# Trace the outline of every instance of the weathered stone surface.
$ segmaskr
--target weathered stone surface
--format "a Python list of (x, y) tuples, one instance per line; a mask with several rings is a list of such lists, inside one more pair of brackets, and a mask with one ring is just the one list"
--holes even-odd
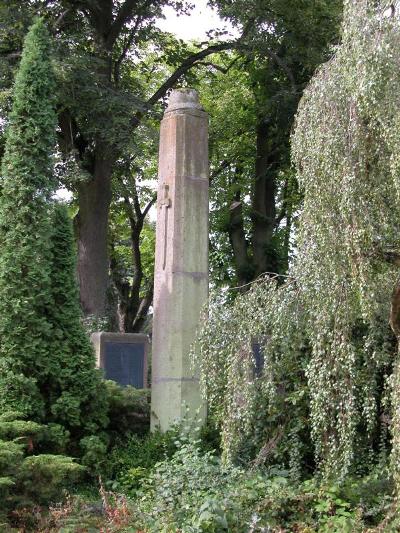
[(160, 140), (157, 217), (152, 371), (152, 428), (168, 429), (176, 420), (182, 420), (184, 405), (189, 408), (189, 416), (194, 416), (198, 410), (200, 418), (205, 419), (205, 408), (200, 395), (198, 376), (192, 371), (189, 358), (190, 347), (194, 340), (201, 310), (208, 297), (208, 117), (199, 103), (195, 90), (184, 89), (173, 91), (161, 125)]

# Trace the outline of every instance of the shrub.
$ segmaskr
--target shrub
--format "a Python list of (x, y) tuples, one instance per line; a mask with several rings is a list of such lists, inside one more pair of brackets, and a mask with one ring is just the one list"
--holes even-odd
[(111, 481), (108, 484), (112, 490), (122, 491), (127, 494), (135, 494), (140, 487), (144, 480), (148, 478), (156, 464), (172, 457), (177, 448), (176, 444), (178, 436), (178, 429), (173, 429), (165, 433), (160, 432), (150, 433), (143, 437), (133, 433), (124, 439), (118, 439), (108, 456), (108, 460), (105, 473)]
[(108, 416), (109, 420), (108, 431), (112, 441), (130, 434), (144, 435), (149, 432), (150, 424), (150, 390), (136, 389), (130, 386), (122, 387), (113, 381), (105, 381), (109, 407)]
[[(115, 421), (116, 425), (112, 432), (112, 445), (103, 468), (103, 477), (108, 480), (107, 487), (133, 496), (153, 471), (156, 465), (171, 458), (177, 450), (182, 438), (182, 434), (189, 433), (184, 421), (164, 433), (157, 431), (149, 434), (149, 391), (136, 390), (130, 387), (122, 388), (113, 382), (107, 382), (108, 393), (114, 393), (110, 403), (115, 410), (111, 412), (110, 418), (111, 422)], [(210, 425), (201, 426), (198, 443), (200, 452), (212, 452), (219, 451), (219, 435), (216, 429)], [(118, 428), (119, 416), (121, 410), (122, 428)], [(128, 420), (133, 417), (133, 422), (125, 425), (123, 420)], [(135, 420), (138, 420), (139, 424), (135, 426)], [(128, 417), (124, 418), (126, 409)]]
[(221, 526), (227, 524), (226, 507), (223, 495), (227, 493), (227, 487), (235, 480), (239, 480), (242, 474), (238, 468), (222, 466), (219, 459), (210, 452), (202, 454), (197, 443), (180, 438), (177, 442), (178, 448), (173, 457), (158, 464), (143, 486), (138, 508), (138, 515), (144, 516), (143, 527), (153, 531), (163, 532), (186, 527), (188, 531), (213, 531), (213, 529), (198, 529), (204, 526), (206, 522)]
[[(66, 505), (52, 509), (51, 516), (53, 527), (67, 531), (83, 528), (112, 531), (145, 531), (149, 533), (224, 533), (280, 533), (294, 531), (301, 533), (331, 532), (336, 533), (354, 532), (371, 533), (399, 531), (400, 517), (397, 501), (392, 497), (393, 483), (389, 481), (385, 468), (365, 477), (350, 478), (342, 485), (322, 484), (315, 478), (299, 483), (293, 482), (289, 472), (272, 467), (268, 469), (246, 469), (223, 465), (218, 457), (209, 452), (203, 453), (198, 443), (184, 436), (175, 436), (176, 454), (157, 463), (130, 495), (119, 493), (125, 487), (120, 483), (117, 493), (107, 492), (101, 487), (98, 501), (90, 503), (80, 495), (69, 499)], [(139, 450), (132, 447), (134, 455)]]
[(82, 466), (76, 464), (72, 458), (60, 455), (41, 454), (37, 452), (43, 439), (49, 440), (48, 432), (52, 433), (50, 428), (24, 419), (17, 413), (10, 412), (0, 415), (0, 525), (6, 526), (7, 516), (12, 516), (16, 519), (21, 508), (27, 510), (37, 505), (46, 505), (53, 501), (60, 499), (61, 489), (65, 488), (78, 479), (84, 470)]
[(289, 471), (272, 467), (267, 470), (251, 469), (246, 470), (232, 466), (225, 466), (210, 452), (202, 453), (198, 443), (180, 438), (177, 451), (173, 457), (158, 464), (137, 493), (133, 505), (131, 525), (149, 532), (166, 533), (180, 530), (187, 533), (204, 532), (221, 533), (225, 531), (231, 533), (299, 531), (311, 533), (316, 531), (337, 533), (362, 531), (387, 530), (378, 528), (384, 519), (395, 525), (400, 516), (393, 509), (395, 502), (392, 496), (393, 485), (388, 481), (387, 470), (382, 470), (364, 478), (350, 478), (341, 486), (332, 484), (322, 485), (315, 478), (299, 484), (292, 481)]

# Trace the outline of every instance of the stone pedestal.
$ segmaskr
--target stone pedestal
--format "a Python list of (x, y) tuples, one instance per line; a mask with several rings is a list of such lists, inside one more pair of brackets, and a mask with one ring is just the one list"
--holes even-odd
[(189, 89), (172, 91), (168, 107), (161, 124), (160, 141), (157, 213), (153, 338), (152, 377), (152, 410), (151, 423), (152, 429), (159, 428), (164, 431), (185, 415), (187, 406), (189, 418), (197, 415), (204, 420), (205, 416), (205, 407), (200, 395), (198, 375), (191, 367), (189, 354), (199, 323), (200, 313), (208, 297), (208, 189), (209, 185), (208, 168), (208, 117), (200, 105), (196, 91)]

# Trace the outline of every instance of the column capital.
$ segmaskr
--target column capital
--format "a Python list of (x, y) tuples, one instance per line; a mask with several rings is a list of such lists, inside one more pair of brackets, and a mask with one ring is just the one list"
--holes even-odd
[(168, 106), (165, 112), (165, 115), (172, 112), (176, 111), (195, 110), (205, 113), (205, 112), (199, 100), (198, 94), (196, 90), (188, 88), (182, 88), (173, 90), (169, 98)]

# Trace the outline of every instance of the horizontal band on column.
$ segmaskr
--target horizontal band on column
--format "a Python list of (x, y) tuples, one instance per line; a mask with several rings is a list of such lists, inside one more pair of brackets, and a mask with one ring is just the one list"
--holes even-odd
[(170, 109), (167, 108), (164, 114), (163, 120), (172, 118), (177, 115), (189, 115), (197, 117), (203, 119), (207, 117), (207, 113), (200, 108), (190, 107), (178, 107)]
[(208, 272), (191, 272), (181, 271), (171, 270), (171, 274), (186, 276), (196, 279), (208, 279)]
[(198, 177), (194, 176), (187, 176), (183, 175), (183, 176), (186, 180), (190, 180), (193, 181), (198, 182), (209, 185), (209, 178)]
[(153, 378), (152, 383), (155, 384), (171, 382), (199, 382), (199, 378), (191, 377), (183, 377), (179, 378), (169, 377), (159, 377), (157, 378)]
[(189, 175), (185, 174), (176, 173), (172, 173), (165, 176), (161, 175), (158, 176), (159, 181), (163, 181), (163, 183), (168, 184), (172, 183), (177, 178), (181, 178), (197, 182), (204, 184), (209, 184), (209, 178), (207, 177), (202, 177)]

